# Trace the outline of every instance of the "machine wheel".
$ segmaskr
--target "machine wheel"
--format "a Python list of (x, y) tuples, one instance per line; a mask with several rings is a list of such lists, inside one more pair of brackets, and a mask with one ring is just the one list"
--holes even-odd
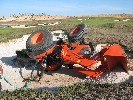
[(85, 40), (85, 36), (88, 32), (88, 30), (87, 25), (83, 24), (80, 24), (76, 26), (68, 35), (68, 39), (70, 43), (84, 43), (85, 42), (84, 38)]
[(50, 47), (53, 45), (52, 36), (48, 31), (45, 31), (41, 30), (39, 31), (33, 32), (29, 37), (26, 42), (26, 46), (28, 54), (34, 56), (35, 56), (45, 51)]

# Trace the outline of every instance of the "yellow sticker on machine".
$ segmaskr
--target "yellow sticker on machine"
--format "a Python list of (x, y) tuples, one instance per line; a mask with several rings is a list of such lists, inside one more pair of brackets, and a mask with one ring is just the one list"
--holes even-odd
[(79, 61), (81, 60), (77, 60), (77, 63), (81, 62)]

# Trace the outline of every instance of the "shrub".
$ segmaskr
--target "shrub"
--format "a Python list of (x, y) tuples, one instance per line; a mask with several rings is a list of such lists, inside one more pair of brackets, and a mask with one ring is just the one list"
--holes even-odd
[(86, 82), (82, 83), (78, 83), (71, 86), (60, 87), (55, 91), (54, 92), (46, 90), (36, 90), (28, 89), (24, 90), (24, 89), (12, 91), (13, 92), (5, 91), (1, 92), (0, 95), (0, 99), (18, 99), (22, 100), (27, 99), (35, 99), (33, 100), (42, 99), (59, 100), (78, 99), (85, 99), (83, 100), (90, 99), (124, 99), (129, 100), (133, 99), (133, 85), (132, 81), (131, 83), (111, 84), (93, 84)]

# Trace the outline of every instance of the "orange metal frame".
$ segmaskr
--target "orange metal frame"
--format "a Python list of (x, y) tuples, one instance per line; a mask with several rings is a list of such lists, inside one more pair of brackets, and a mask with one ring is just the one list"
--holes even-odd
[[(105, 46), (101, 51), (97, 53), (92, 56), (91, 57), (86, 54), (79, 55), (78, 53), (82, 50), (80, 49), (86, 48), (90, 49), (91, 52), (91, 49), (89, 45), (88, 44), (84, 45), (78, 44), (71, 44), (71, 48), (72, 47), (75, 49), (71, 49), (67, 46), (69, 45), (64, 43), (58, 46), (62, 46), (62, 50), (59, 56), (63, 60), (65, 64), (73, 64), (71, 65), (78, 64), (82, 66), (83, 67), (76, 67), (73, 69), (79, 72), (95, 78), (99, 77), (106, 69), (110, 69), (118, 64), (121, 64), (127, 73), (127, 61), (125, 52), (123, 50), (120, 45), (116, 44), (108, 46)], [(52, 53), (53, 50), (55, 46), (57, 46), (58, 45), (54, 45), (54, 46), (43, 53), (39, 55), (36, 56), (36, 57), (40, 63), (41, 59), (42, 61), (42, 58), (48, 54)], [(96, 64), (100, 63), (102, 64), (98, 65), (97, 64), (97, 68), (95, 68)]]

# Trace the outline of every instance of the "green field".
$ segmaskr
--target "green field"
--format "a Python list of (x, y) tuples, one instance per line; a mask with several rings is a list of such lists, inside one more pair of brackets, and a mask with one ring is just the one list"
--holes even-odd
[(29, 29), (25, 29), (13, 28), (9, 27), (5, 28), (0, 27), (0, 42), (7, 42), (9, 40), (22, 37), (24, 35), (28, 34), (32, 32), (32, 30), (35, 30), (33, 28)]
[[(85, 18), (82, 18), (82, 23), (84, 23), (88, 25), (89, 27), (93, 27), (101, 29), (103, 28), (110, 29), (114, 31), (117, 29), (115, 28), (120, 28), (118, 27), (129, 29), (129, 32), (133, 27), (133, 18), (126, 22), (124, 22), (122, 21), (126, 18), (120, 18), (104, 17), (106, 18), (102, 17), (90, 17), (88, 20), (88, 17), (83, 17)], [(21, 29), (9, 28), (11, 27), (7, 28), (4, 28), (0, 27), (0, 42), (7, 41), (9, 39), (16, 38), (20, 37), (25, 34), (29, 34), (32, 30), (36, 30), (38, 28), (26, 29)], [(67, 20), (65, 20), (63, 21), (61, 25), (60, 24), (58, 28), (55, 26), (50, 26), (47, 28), (51, 30), (58, 29), (66, 29), (70, 30), (72, 27), (65, 28), (64, 25), (70, 25), (71, 27), (71, 24), (77, 24), (81, 23), (81, 21), (77, 20), (81, 18), (71, 18)], [(114, 20), (119, 20), (119, 22), (115, 22)], [(37, 22), (34, 23), (37, 24)], [(26, 25), (28, 25), (27, 22)], [(33, 22), (32, 24), (34, 24)], [(30, 23), (29, 24), (30, 26)]]
[[(83, 17), (85, 18), (82, 18), (82, 23), (84, 23), (88, 25), (89, 27), (89, 33), (86, 38), (87, 38), (86, 41), (91, 41), (95, 43), (95, 44), (102, 43), (118, 43), (123, 45), (127, 47), (128, 49), (133, 50), (133, 18), (126, 22), (124, 22), (125, 18), (121, 18), (103, 17), (91, 17), (88, 19), (87, 17)], [(42, 27), (38, 26), (36, 28), (24, 29), (17, 29), (8, 27), (6, 28), (0, 28), (0, 42), (4, 42), (10, 40), (10, 39), (19, 38), (26, 34), (29, 34), (36, 30), (43, 29), (48, 29), (50, 31), (61, 29), (67, 30), (68, 32), (77, 24), (81, 23), (81, 21), (77, 20), (80, 18), (71, 18), (62, 21), (62, 24), (57, 25), (53, 26)], [(117, 22), (113, 21), (115, 20), (120, 20)], [(37, 22), (34, 23), (37, 25)], [(32, 24), (34, 24), (33, 21)], [(26, 25), (28, 25), (27, 22)]]
[[(15, 35), (18, 35), (21, 31), (22, 33), (22, 29), (18, 29), (8, 28), (0, 28), (0, 42), (6, 41), (10, 39), (15, 38)], [(16, 33), (15, 34), (15, 32), (16, 32)], [(18, 32), (18, 33), (17, 34), (17, 32)]]
[[(29, 89), (27, 90), (17, 90), (12, 92), (6, 91), (1, 92), (0, 95), (0, 99), (4, 100), (7, 99), (18, 99), (22, 100), (25, 99), (36, 100), (41, 99), (56, 100), (60, 99), (65, 100), (82, 99), (111, 99), (124, 99), (128, 100), (133, 99), (133, 83), (131, 82), (132, 83), (120, 84), (102, 84), (104, 85), (85, 83), (79, 83), (72, 86), (64, 87), (60, 87), (57, 91), (53, 92), (42, 90), (38, 91)], [(127, 22), (123, 22), (124, 18), (114, 18), (106, 17), (108, 18), (96, 17), (92, 17), (88, 19), (86, 18), (81, 18), (83, 19), (82, 23), (86, 23), (89, 27), (89, 32), (86, 37), (86, 42), (93, 42), (94, 44), (105, 43), (113, 44), (114, 43), (118, 43), (126, 47), (128, 51), (133, 51), (133, 18)], [(46, 28), (50, 31), (61, 29), (67, 30), (68, 32), (77, 24), (81, 23), (81, 21), (78, 21), (78, 18), (72, 18), (64, 20), (63, 19), (62, 24), (61, 24), (54, 26), (40, 27), (25, 29), (16, 29), (8, 27), (6, 28), (0, 28), (0, 42), (6, 42), (11, 39), (18, 38), (22, 37), (23, 35), (32, 33), (33, 31), (41, 29), (41, 30)], [(114, 22), (116, 19), (121, 21), (117, 22)]]
[[(107, 44), (108, 42), (109, 44), (118, 43), (126, 47), (129, 51), (133, 51), (133, 43), (132, 45), (133, 41), (133, 18), (128, 21), (124, 22), (125, 18), (119, 18), (105, 17), (107, 18), (103, 17), (93, 17), (88, 19), (86, 18), (82, 18), (82, 22), (82, 23), (86, 23), (89, 27), (89, 32), (87, 36), (86, 37), (86, 41), (88, 42), (92, 41), (95, 45), (101, 43)], [(63, 24), (66, 25), (64, 24), (70, 25), (77, 24), (81, 23), (81, 21), (77, 20), (81, 18), (73, 18), (71, 19), (66, 21), (65, 20)], [(117, 22), (113, 21), (115, 20), (120, 20)]]
[[(123, 45), (127, 47), (128, 49), (133, 51), (133, 18), (130, 18), (130, 20), (126, 22), (122, 21), (126, 19), (127, 18), (121, 18), (103, 17), (90, 17), (88, 20), (87, 17), (83, 17), (85, 18), (82, 18), (82, 23), (84, 23), (88, 25), (89, 27), (89, 32), (87, 36), (86, 35), (86, 39), (87, 43), (89, 41), (94, 42), (94, 44), (104, 43), (108, 43), (110, 44), (114, 43), (118, 43)], [(0, 42), (4, 42), (10, 40), (10, 39), (19, 38), (26, 34), (29, 34), (36, 30), (42, 30), (46, 29), (50, 31), (62, 29), (67, 31), (68, 32), (77, 24), (81, 23), (81, 21), (77, 20), (80, 18), (69, 18), (71, 19), (62, 20), (62, 23), (58, 25), (52, 26), (47, 26), (43, 27), (37, 26), (36, 28), (22, 29), (16, 29), (8, 27), (6, 28), (0, 28)], [(38, 21), (40, 22), (35, 22), (36, 25), (42, 21)], [(117, 22), (113, 21), (115, 20), (120, 20)], [(31, 23), (34, 24), (34, 21)], [(28, 27), (27, 21), (26, 24)], [(29, 25), (31, 24), (30, 22)]]
[[(125, 18), (120, 18), (106, 17), (90, 17), (88, 20), (88, 17), (84, 17), (82, 18), (73, 18), (70, 20), (64, 22), (64, 24), (77, 24), (81, 23), (81, 20), (77, 20), (80, 19), (82, 19), (82, 24), (83, 23), (84, 23), (90, 26), (91, 27), (100, 27), (106, 24), (113, 24), (117, 23), (120, 24), (118, 23), (125, 24), (129, 24), (133, 23), (133, 18), (131, 19), (129, 20), (131, 21), (123, 22), (123, 20), (127, 19)], [(117, 22), (113, 21), (115, 20), (120, 20)]]

